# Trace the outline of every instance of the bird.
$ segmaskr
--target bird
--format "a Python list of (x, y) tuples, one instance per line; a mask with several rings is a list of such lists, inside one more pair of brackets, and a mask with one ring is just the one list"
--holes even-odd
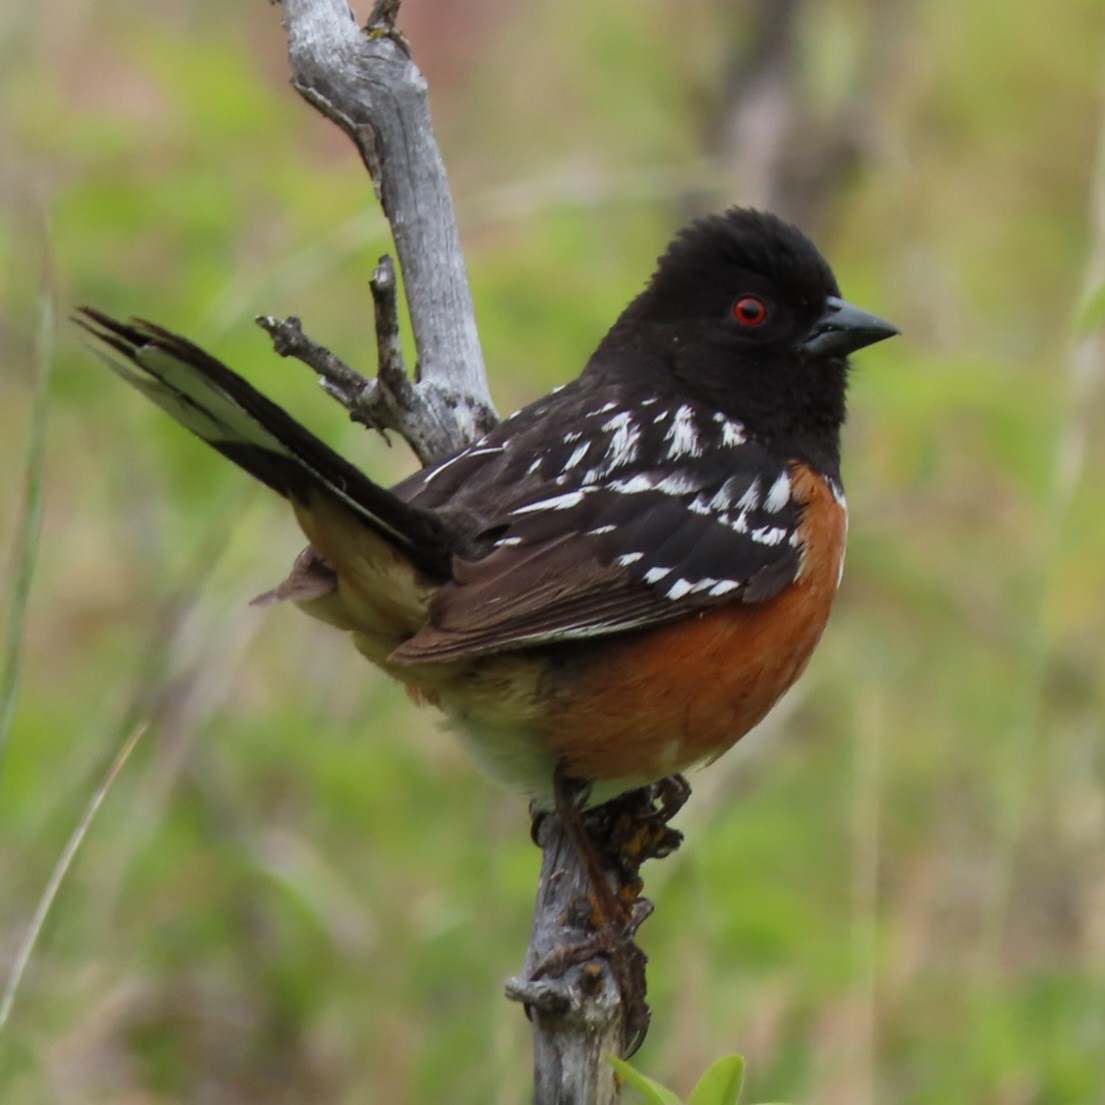
[(365, 658), (404, 685), (417, 703), (435, 706), (490, 773), (547, 806), (557, 777), (579, 781), (591, 805), (718, 758), (763, 719), (804, 670), (829, 618), (843, 569), (848, 516), (839, 465), (850, 354), (899, 333), (894, 325), (844, 300), (830, 266), (800, 229), (769, 213), (737, 207), (689, 222), (660, 256), (652, 277), (605, 334), (578, 377), (509, 416), (482, 437), (388, 488), (380, 486), (226, 366), (183, 337), (143, 320), (124, 322), (89, 307), (74, 315), (108, 365), (178, 422), (288, 501), (309, 543), (285, 581), (256, 601), (287, 601), (345, 632)]

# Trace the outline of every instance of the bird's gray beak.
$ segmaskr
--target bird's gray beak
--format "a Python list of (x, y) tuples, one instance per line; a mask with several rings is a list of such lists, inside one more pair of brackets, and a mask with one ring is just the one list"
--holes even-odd
[(845, 356), (857, 350), (898, 334), (900, 330), (890, 323), (837, 297), (828, 297), (825, 310), (802, 343), (802, 347), (810, 356)]

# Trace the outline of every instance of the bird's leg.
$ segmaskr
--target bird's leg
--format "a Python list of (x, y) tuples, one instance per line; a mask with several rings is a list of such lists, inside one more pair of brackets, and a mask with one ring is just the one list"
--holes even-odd
[(633, 941), (640, 925), (652, 913), (652, 904), (641, 896), (640, 866), (645, 860), (667, 856), (683, 838), (667, 824), (690, 790), (680, 777), (625, 794), (596, 808), (584, 809), (588, 785), (561, 768), (554, 777), (554, 809), (534, 809), (532, 833), (536, 843), (546, 851), (546, 866), (556, 838), (563, 842), (560, 865), (543, 870), (542, 885), (570, 885), (576, 894), (558, 897), (556, 931), (543, 934), (541, 953), (532, 961), (521, 989), (528, 1011), (550, 993), (563, 997), (558, 980), (571, 977), (573, 986), (586, 987), (602, 976), (593, 960), (604, 959), (616, 985), (623, 1017), (624, 1055), (630, 1056), (644, 1039), (651, 1018), (646, 999), (645, 956)]
[[(607, 872), (610, 866), (609, 859), (605, 862), (587, 825), (582, 807), (589, 787), (587, 782), (568, 775), (561, 766), (554, 773), (554, 806), (557, 819), (562, 827), (583, 870), (590, 893), (586, 901), (586, 916), (577, 913), (571, 921), (592, 935), (560, 946), (539, 963), (532, 975), (535, 980), (545, 976), (557, 977), (572, 967), (602, 954), (617, 960), (619, 951), (630, 945), (636, 930), (651, 910), (637, 910), (627, 905), (611, 887)], [(536, 840), (543, 819), (548, 813), (539, 812), (534, 816), (533, 833)]]
[(554, 774), (554, 796), (556, 813), (578, 856), (589, 881), (600, 923), (597, 927), (617, 940), (631, 938), (636, 929), (629, 930), (632, 914), (611, 887), (603, 860), (582, 808), (591, 785), (586, 782), (569, 776), (561, 765)]
[[(559, 974), (569, 967), (597, 955), (609, 955), (618, 961), (630, 947), (637, 931), (653, 910), (652, 903), (640, 896), (643, 884), (638, 870), (646, 860), (666, 857), (679, 847), (683, 835), (667, 825), (691, 792), (683, 776), (672, 776), (652, 786), (625, 794), (590, 811), (582, 808), (589, 784), (567, 774), (560, 766), (554, 776), (555, 812), (579, 859), (590, 886), (593, 912), (585, 927), (592, 929), (594, 936), (560, 948), (540, 963), (533, 977)], [(534, 816), (533, 832), (535, 839), (543, 813)], [(611, 886), (611, 876), (616, 881), (616, 889)]]

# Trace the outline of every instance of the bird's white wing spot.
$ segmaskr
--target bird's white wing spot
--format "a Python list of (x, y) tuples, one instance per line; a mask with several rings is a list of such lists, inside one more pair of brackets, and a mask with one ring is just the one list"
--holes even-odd
[(704, 591), (708, 592), (719, 582), (716, 578), (707, 577), (695, 582), (690, 593), (700, 593)]
[(740, 446), (747, 440), (745, 429), (742, 423), (730, 419), (720, 411), (714, 414), (714, 421), (721, 426), (721, 446), (726, 448)]
[(779, 544), (787, 535), (787, 531), (785, 528), (764, 526), (752, 530), (750, 534), (751, 539), (756, 543), (771, 546)]
[(685, 475), (678, 473), (674, 473), (665, 477), (654, 485), (654, 489), (668, 495), (678, 496), (697, 490), (699, 483)]
[(731, 580), (722, 580), (716, 582), (710, 589), (708, 593), (711, 597), (719, 597), (739, 588), (741, 584), (737, 581)]
[(606, 457), (605, 471), (611, 472), (635, 460), (638, 453), (638, 444), (641, 432), (639, 427), (633, 422), (631, 414), (623, 410), (603, 424), (602, 430), (613, 433)]
[(510, 512), (513, 516), (549, 510), (566, 510), (578, 505), (583, 499), (586, 493), (586, 489), (581, 489), (537, 501), (518, 508)]
[(663, 438), (668, 444), (668, 457), (673, 460), (683, 456), (698, 457), (704, 453), (699, 438), (693, 410), (689, 405), (683, 405), (675, 413), (672, 424)]
[(757, 476), (735, 505), (738, 510), (745, 511), (755, 510), (759, 507), (760, 501), (760, 481)]
[(769, 513), (777, 513), (783, 509), (789, 501), (791, 496), (791, 483), (788, 473), (784, 471), (775, 481), (770, 488), (764, 501), (764, 509)]
[(584, 442), (577, 446), (563, 467), (565, 471), (569, 471), (578, 465), (586, 456), (591, 446), (591, 442)]
[(675, 600), (682, 598), (694, 589), (694, 582), (681, 578), (674, 582), (665, 594), (668, 599)]
[(611, 490), (624, 494), (636, 494), (654, 490), (656, 486), (650, 478), (643, 474), (638, 474), (627, 480), (615, 480), (608, 485)]

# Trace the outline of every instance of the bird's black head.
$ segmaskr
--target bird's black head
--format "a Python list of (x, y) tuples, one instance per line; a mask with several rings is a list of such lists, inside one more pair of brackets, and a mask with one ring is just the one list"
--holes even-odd
[(799, 230), (770, 214), (735, 208), (721, 215), (695, 220), (677, 236), (661, 259), (649, 285), (627, 308), (600, 347), (593, 363), (600, 371), (632, 372), (635, 364), (684, 395), (737, 417), (757, 436), (784, 445), (815, 462), (836, 458), (844, 415), (848, 353), (898, 333), (892, 325), (843, 301), (834, 274), (815, 247)]

